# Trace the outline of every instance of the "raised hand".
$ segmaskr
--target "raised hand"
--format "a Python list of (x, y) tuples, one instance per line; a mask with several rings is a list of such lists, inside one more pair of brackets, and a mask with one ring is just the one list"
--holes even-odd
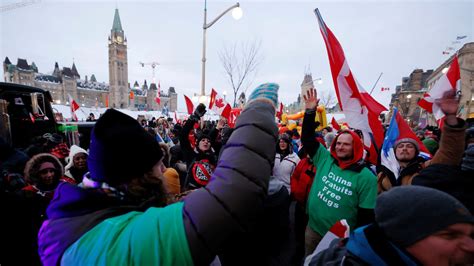
[(459, 107), (459, 97), (457, 97), (456, 93), (457, 92), (453, 90), (449, 90), (444, 93), (442, 98), (436, 100), (436, 102), (439, 106), (441, 110), (446, 116), (451, 115), (456, 115)]
[(200, 118), (207, 112), (206, 110), (206, 106), (204, 104), (200, 103), (196, 108), (194, 112), (194, 115), (198, 117), (199, 118)]
[(305, 109), (316, 110), (317, 106), (318, 106), (319, 100), (317, 97), (317, 91), (313, 88), (312, 88), (307, 91), (306, 95), (303, 95), (303, 97), (305, 105)]

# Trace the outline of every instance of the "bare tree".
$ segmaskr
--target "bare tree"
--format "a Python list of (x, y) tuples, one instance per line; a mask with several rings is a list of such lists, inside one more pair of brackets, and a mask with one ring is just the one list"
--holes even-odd
[(237, 44), (236, 42), (232, 47), (225, 46), (219, 53), (219, 57), (224, 69), (229, 82), (232, 87), (234, 98), (233, 103), (233, 107), (236, 107), (237, 96), (241, 90), (244, 94), (253, 81), (257, 72), (259, 66), (263, 59), (260, 53), (261, 42), (257, 41), (252, 42)]
[(320, 93), (320, 104), (322, 104), (327, 109), (333, 107), (337, 102), (337, 100), (334, 93), (331, 91), (322, 91), (324, 92)]

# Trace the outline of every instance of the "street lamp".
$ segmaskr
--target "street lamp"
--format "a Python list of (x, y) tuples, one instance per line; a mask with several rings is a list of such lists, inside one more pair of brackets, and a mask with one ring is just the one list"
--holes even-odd
[(207, 1), (205, 1), (204, 13), (203, 34), (203, 43), (202, 70), (201, 91), (201, 96), (205, 96), (205, 73), (206, 51), (206, 30), (212, 26), (215, 23), (224, 15), (231, 10), (233, 10), (232, 12), (232, 16), (237, 20), (241, 18), (242, 16), (242, 11), (238, 2), (232, 6), (227, 9), (209, 23), (207, 23)]

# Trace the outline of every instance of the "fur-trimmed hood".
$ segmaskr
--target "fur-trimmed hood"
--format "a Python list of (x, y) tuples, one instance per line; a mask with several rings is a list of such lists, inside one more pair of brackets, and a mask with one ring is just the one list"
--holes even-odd
[(58, 181), (64, 174), (64, 169), (59, 159), (52, 155), (47, 153), (42, 153), (32, 157), (26, 164), (24, 172), (24, 176), (27, 182), (34, 185), (38, 184), (39, 180), (39, 169), (42, 163), (49, 162), (53, 164), (58, 171)]

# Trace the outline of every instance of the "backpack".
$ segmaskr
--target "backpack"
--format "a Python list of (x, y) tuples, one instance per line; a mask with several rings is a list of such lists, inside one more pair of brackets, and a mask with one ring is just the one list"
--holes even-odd
[(292, 198), (301, 204), (305, 205), (316, 173), (316, 168), (313, 164), (312, 160), (309, 158), (304, 158), (299, 162), (294, 171), (290, 179), (291, 193)]

